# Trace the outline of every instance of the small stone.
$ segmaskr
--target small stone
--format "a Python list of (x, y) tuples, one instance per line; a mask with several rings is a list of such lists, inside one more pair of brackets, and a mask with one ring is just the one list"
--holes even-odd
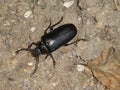
[(12, 55), (15, 56), (16, 56), (15, 50), (13, 53), (12, 51)]
[(85, 67), (86, 66), (81, 65), (77, 65), (77, 70), (81, 72), (84, 71)]
[(29, 66), (33, 66), (33, 63), (29, 62), (28, 65)]
[(54, 87), (59, 84), (58, 83), (57, 81), (56, 83), (52, 83)]
[(74, 1), (66, 1), (68, 2), (64, 2), (63, 6), (66, 6), (64, 7), (69, 8), (73, 5)]
[(30, 10), (28, 10), (24, 15), (25, 18), (28, 18), (32, 15), (32, 11)]
[(30, 29), (32, 33), (33, 32), (36, 30), (36, 27), (33, 27)]
[(81, 17), (78, 17), (78, 21), (81, 21)]

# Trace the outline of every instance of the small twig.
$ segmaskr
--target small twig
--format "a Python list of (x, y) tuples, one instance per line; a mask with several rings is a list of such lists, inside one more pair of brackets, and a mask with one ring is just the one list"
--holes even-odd
[(79, 0), (77, 0), (77, 6), (81, 11), (82, 9), (82, 8), (79, 4)]
[(83, 17), (82, 13), (83, 9), (79, 4), (79, 0), (76, 0), (76, 3), (80, 13), (77, 14), (80, 16), (81, 20), (81, 28), (83, 25)]

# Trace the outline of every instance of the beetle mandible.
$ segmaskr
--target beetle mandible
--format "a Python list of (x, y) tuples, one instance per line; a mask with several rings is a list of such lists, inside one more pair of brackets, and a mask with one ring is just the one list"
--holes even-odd
[[(39, 61), (39, 55), (43, 54), (47, 54), (45, 58), (46, 59), (49, 55), (52, 58), (53, 62), (53, 66), (55, 69), (55, 64), (56, 64), (55, 60), (52, 54), (51, 53), (59, 48), (63, 46), (67, 46), (77, 42), (81, 40), (85, 40), (83, 39), (79, 39), (73, 42), (69, 43), (68, 42), (73, 39), (76, 35), (77, 34), (77, 30), (75, 26), (76, 25), (70, 24), (72, 23), (65, 24), (57, 28), (53, 29), (54, 27), (55, 26), (59, 24), (63, 19), (63, 17), (61, 17), (60, 22), (59, 20), (56, 24), (52, 25), (51, 26), (51, 21), (50, 19), (50, 24), (44, 32), (44, 34), (45, 35), (41, 36), (41, 41), (35, 42), (37, 43), (33, 42), (26, 48), (22, 48), (16, 51), (16, 55), (17, 54), (21, 51), (28, 51), (32, 53), (30, 54), (34, 57), (35, 57), (36, 60), (34, 72), (33, 70), (32, 74), (34, 74), (35, 73), (38, 67)], [(33, 45), (37, 46), (33, 49), (31, 49), (32, 45)], [(48, 29), (49, 31), (47, 34)]]

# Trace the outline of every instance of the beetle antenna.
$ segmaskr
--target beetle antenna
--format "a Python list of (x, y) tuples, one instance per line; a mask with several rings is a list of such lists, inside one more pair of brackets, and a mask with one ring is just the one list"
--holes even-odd
[(21, 51), (30, 51), (31, 53), (32, 49), (27, 48), (23, 48), (21, 49), (16, 51), (15, 53), (17, 54)]
[(33, 45), (37, 46), (37, 43), (32, 42), (27, 48), (23, 48), (21, 49), (16, 51), (15, 53), (17, 54), (21, 51), (28, 51), (32, 52), (34, 50), (29, 48), (33, 47), (31, 46)]

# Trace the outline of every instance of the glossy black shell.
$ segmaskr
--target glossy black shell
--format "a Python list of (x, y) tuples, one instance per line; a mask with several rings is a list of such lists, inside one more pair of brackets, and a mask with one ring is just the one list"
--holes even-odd
[(44, 44), (45, 46), (46, 44), (46, 46), (50, 53), (51, 52), (52, 52), (59, 48), (67, 43), (76, 36), (77, 32), (77, 31), (76, 27), (72, 24), (66, 24), (64, 25), (63, 25), (46, 34), (41, 37), (41, 39)]

